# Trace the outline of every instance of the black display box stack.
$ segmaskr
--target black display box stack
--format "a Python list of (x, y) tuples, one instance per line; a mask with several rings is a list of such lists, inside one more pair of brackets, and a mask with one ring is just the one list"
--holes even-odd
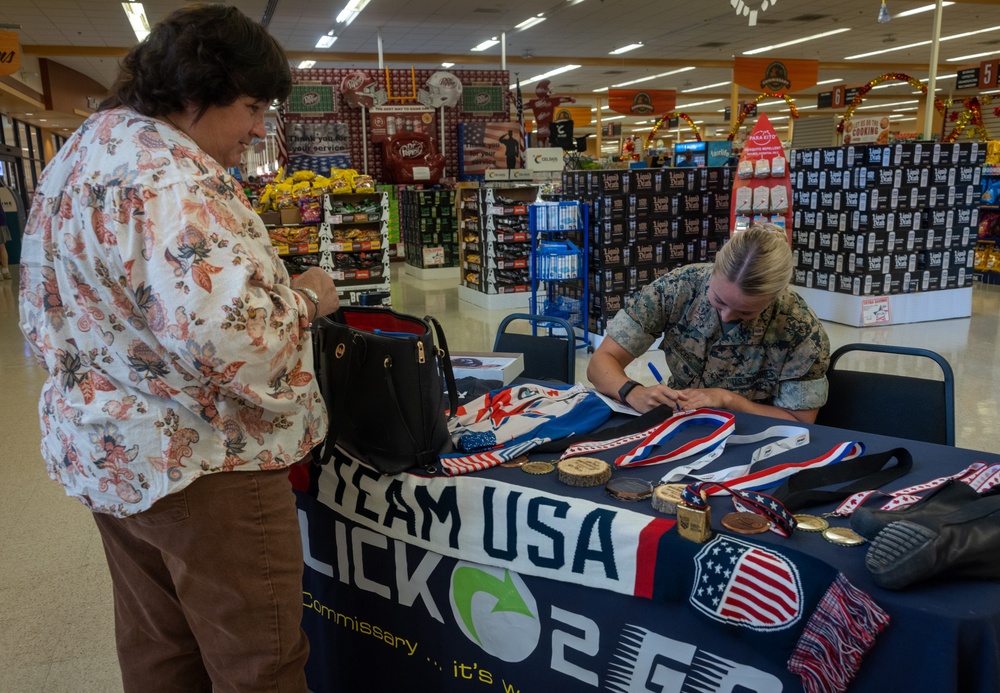
[(724, 167), (649, 170), (571, 171), (563, 173), (563, 198), (584, 201), (591, 205), (589, 275), (591, 300), (589, 328), (596, 333), (603, 333), (608, 322), (634, 292), (675, 267), (696, 262), (711, 262), (730, 233), (730, 210), (733, 169)]
[[(531, 238), (529, 227), (528, 207), (537, 197), (537, 186), (504, 188), (481, 188), (475, 192), (475, 211), (466, 208), (470, 201), (463, 198), (463, 217), (476, 219), (474, 231), (469, 224), (462, 232), (464, 255), (462, 284), (486, 294), (505, 294), (530, 292), (530, 260)], [(472, 195), (467, 190), (464, 195)]]
[[(404, 190), (399, 193), (400, 230), (403, 243), (406, 263), (419, 268), (450, 267), (458, 267), (458, 245), (459, 239), (455, 210), (455, 190)], [(424, 248), (443, 248), (443, 264), (425, 264)], [(431, 253), (440, 260), (440, 253)]]
[(906, 142), (889, 145), (855, 146), (793, 150), (791, 157), (793, 196), (793, 253), (796, 264), (792, 284), (858, 296), (875, 296), (959, 288), (971, 285), (978, 222), (979, 180), (986, 147), (975, 142), (949, 143)]

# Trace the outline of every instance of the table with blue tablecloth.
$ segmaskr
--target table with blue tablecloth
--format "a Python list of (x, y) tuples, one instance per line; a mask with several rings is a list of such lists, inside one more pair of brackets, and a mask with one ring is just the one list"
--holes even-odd
[[(717, 623), (700, 611), (692, 595), (663, 595), (665, 571), (685, 571), (699, 544), (676, 543), (674, 517), (656, 513), (649, 502), (625, 503), (608, 497), (602, 487), (576, 488), (559, 482), (554, 474), (530, 475), (517, 468), (497, 467), (455, 478), (412, 473), (385, 478), (354, 460), (340, 456), (324, 468), (313, 467), (296, 492), (305, 551), (304, 624), (312, 649), (306, 673), (312, 692), (367, 690), (552, 692), (565, 691), (802, 691), (803, 679), (791, 670), (772, 632)], [(788, 539), (769, 532), (746, 537), (723, 531), (718, 519), (732, 509), (729, 498), (711, 498), (714, 532), (731, 546), (754, 544), (837, 572), (888, 616), (848, 687), (849, 691), (996, 691), (1000, 680), (1000, 583), (956, 579), (925, 582), (897, 592), (878, 588), (863, 565), (867, 546), (835, 546), (818, 533), (795, 532)], [(845, 440), (863, 441), (869, 455), (905, 446), (913, 455), (913, 471), (883, 488), (887, 491), (955, 472), (975, 462), (1000, 463), (999, 455), (812, 426), (810, 444), (786, 452), (773, 463), (813, 459)], [(738, 414), (734, 434), (753, 434), (785, 421)], [(723, 468), (746, 460), (748, 449), (735, 445), (705, 469)], [(666, 469), (653, 466), (615, 471), (615, 476), (638, 476), (655, 482)], [(677, 446), (700, 433), (687, 430), (670, 443)], [(816, 515), (834, 509), (831, 505), (808, 510)], [(830, 518), (832, 525), (848, 526), (846, 519)]]

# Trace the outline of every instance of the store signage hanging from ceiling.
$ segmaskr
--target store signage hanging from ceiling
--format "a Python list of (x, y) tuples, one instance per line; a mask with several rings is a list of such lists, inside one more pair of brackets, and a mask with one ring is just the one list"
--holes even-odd
[(20, 68), (20, 49), (17, 32), (11, 31), (0, 31), (0, 75), (7, 75), (16, 73)]
[(740, 86), (751, 90), (772, 94), (791, 93), (804, 90), (816, 85), (818, 78), (818, 60), (791, 60), (767, 58), (739, 58), (735, 59), (735, 81)]
[(676, 90), (647, 90), (609, 89), (608, 94), (608, 103), (611, 110), (619, 114), (635, 116), (661, 115), (674, 110), (676, 106)]
[(778, 0), (754, 0), (750, 1), (740, 0), (730, 0), (730, 4), (734, 9), (736, 14), (748, 17), (748, 26), (756, 26), (757, 22), (758, 14), (775, 5)]

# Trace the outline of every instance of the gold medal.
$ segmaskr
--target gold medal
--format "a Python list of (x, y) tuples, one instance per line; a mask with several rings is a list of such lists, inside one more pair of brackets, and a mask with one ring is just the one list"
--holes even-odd
[(809, 514), (797, 514), (793, 516), (797, 523), (796, 529), (806, 532), (821, 532), (829, 527), (828, 521), (821, 517)]
[(521, 470), (529, 474), (538, 475), (542, 475), (550, 473), (555, 470), (555, 465), (549, 462), (537, 461), (535, 462), (527, 462), (521, 465)]
[(682, 502), (677, 505), (677, 527), (679, 535), (684, 538), (697, 543), (703, 543), (712, 537), (711, 520), (711, 509), (708, 505), (703, 508), (696, 508)]
[(722, 517), (721, 522), (724, 527), (739, 534), (756, 534), (768, 531), (771, 522), (764, 517), (755, 513), (745, 512), (732, 512)]
[(822, 531), (822, 535), (826, 540), (838, 545), (845, 546), (858, 546), (867, 543), (865, 539), (851, 529), (844, 527), (829, 527)]
[(528, 455), (522, 454), (509, 461), (503, 462), (500, 465), (501, 467), (512, 468), (520, 467), (529, 461)]

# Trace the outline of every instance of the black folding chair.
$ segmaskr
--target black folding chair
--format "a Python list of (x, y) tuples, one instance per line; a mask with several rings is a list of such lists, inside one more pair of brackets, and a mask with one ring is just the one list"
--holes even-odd
[[(855, 343), (842, 346), (832, 354), (828, 374), (830, 396), (818, 413), (816, 423), (834, 427), (954, 446), (955, 439), (954, 373), (944, 357), (930, 350), (909, 347)], [(886, 373), (834, 368), (841, 357), (851, 352), (869, 352), (930, 359), (941, 368), (943, 380)]]
[[(575, 383), (575, 360), (576, 336), (572, 326), (564, 318), (518, 313), (505, 316), (498, 328), (493, 348), (493, 352), (523, 353), (524, 367), (522, 377), (540, 380), (554, 380), (570, 384)], [(526, 334), (505, 331), (509, 324), (518, 320), (526, 321), (532, 324), (532, 333)], [(563, 330), (565, 334), (552, 334), (558, 330)]]

